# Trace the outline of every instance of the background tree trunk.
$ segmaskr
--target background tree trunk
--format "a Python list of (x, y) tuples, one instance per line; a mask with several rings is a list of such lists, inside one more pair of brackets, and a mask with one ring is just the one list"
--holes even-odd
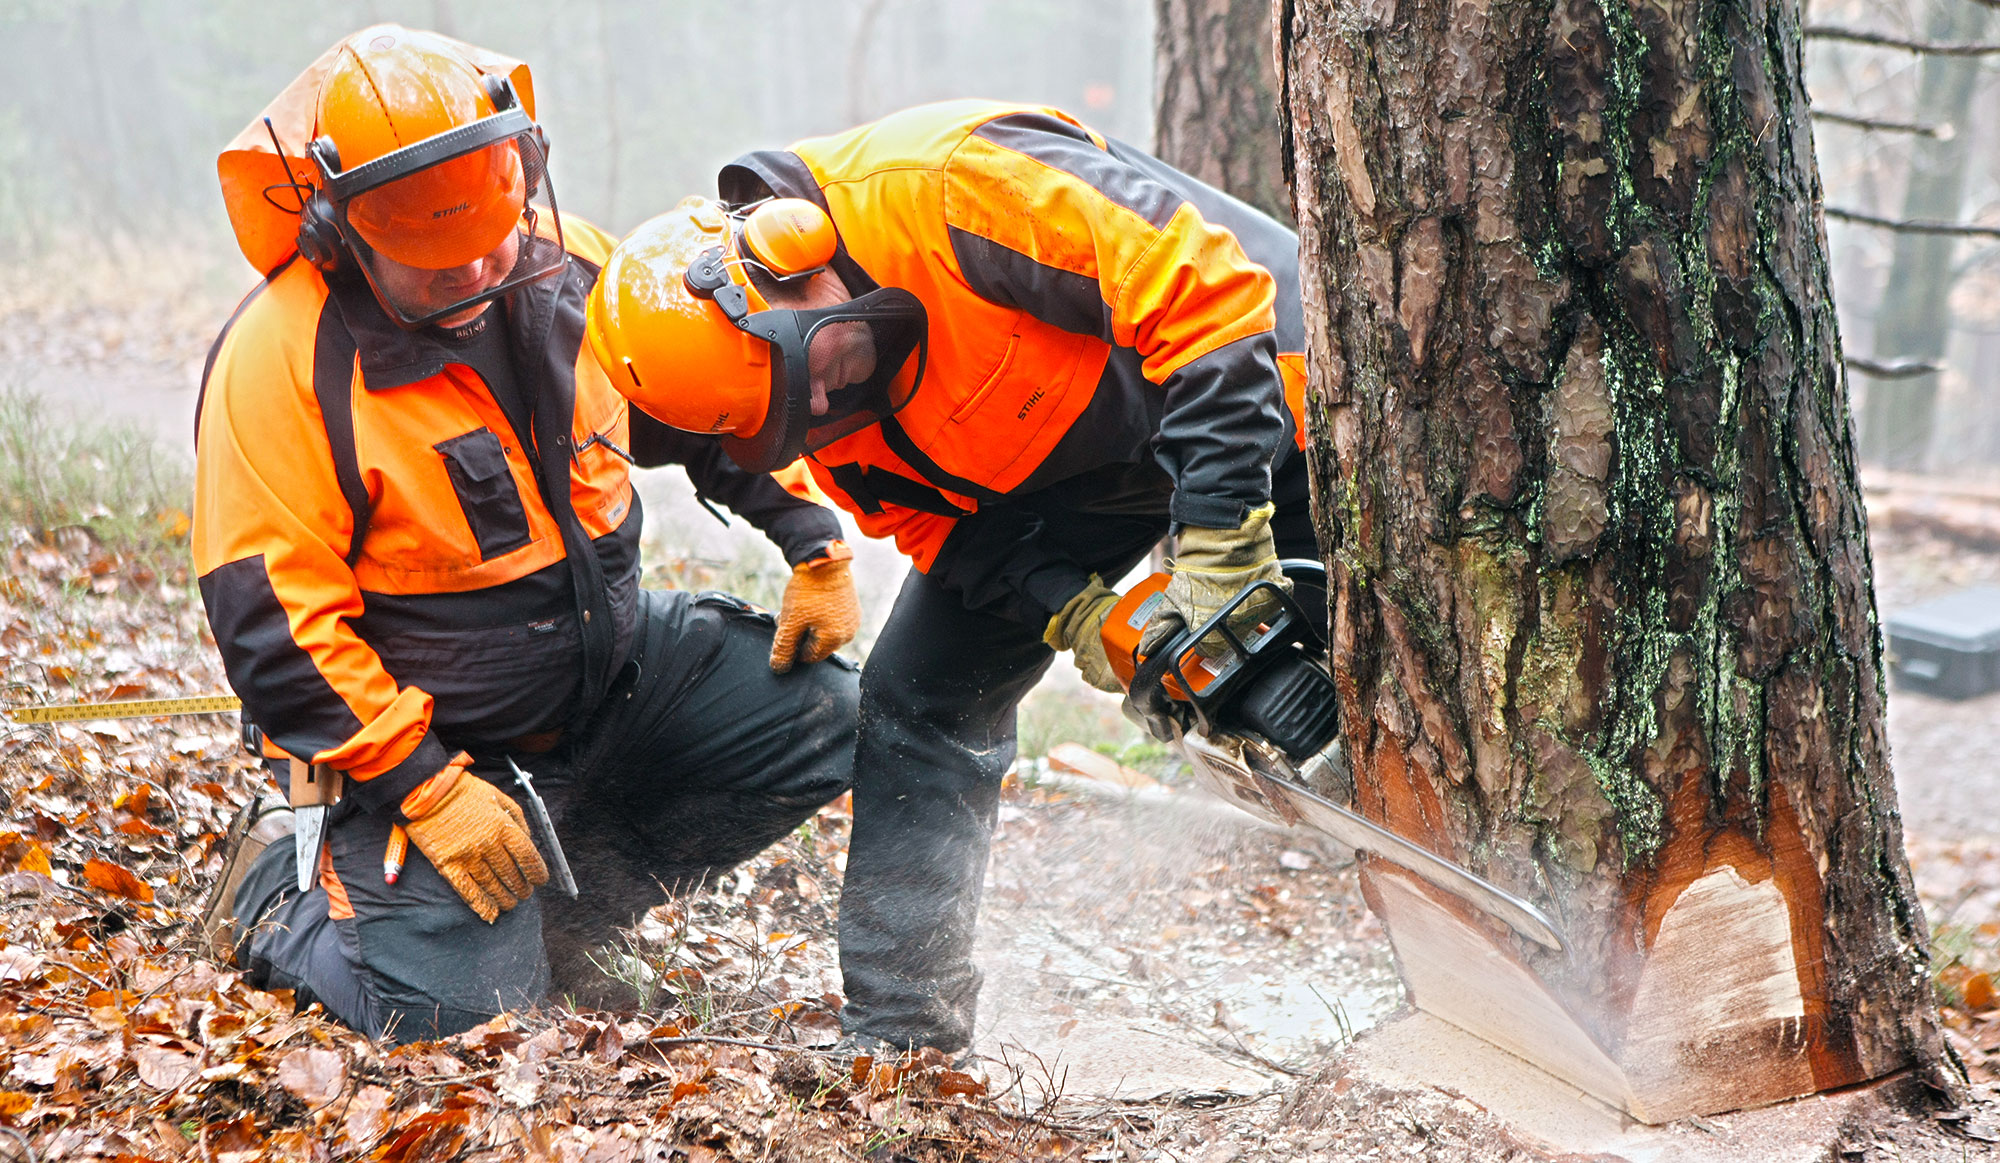
[[(1915, 122), (1953, 127), (1949, 139), (1919, 138), (1912, 143), (1911, 164), (1901, 217), (1953, 222), (1961, 218), (1971, 144), (1970, 115), (1982, 63), (1978, 57), (1927, 56), (1920, 66)], [(1952, 329), (1950, 298), (1956, 275), (1952, 262), (1958, 239), (1947, 235), (1898, 233), (1885, 292), (1875, 324), (1873, 357), (1886, 361), (1905, 357), (1933, 363), (1944, 357)], [(1932, 435), (1940, 376), (1936, 373), (1905, 379), (1870, 382), (1859, 427), (1862, 460), (1898, 470), (1919, 471), (1924, 467)], [(1932, 0), (1924, 39), (1942, 43), (1978, 42), (1988, 28), (1990, 9), (1972, 0)]]
[(1273, 41), (1273, 0), (1155, 0), (1155, 155), (1173, 166), (1227, 192), (1286, 223), (1292, 222), (1291, 202), (1279, 150), (1280, 120)]
[(1334, 653), (1361, 809), (1548, 907), (1574, 946), (1569, 960), (1524, 947), (1378, 861), (1363, 876), (1415, 1001), (1650, 1121), (1767, 1102), (1919, 1066), (1952, 1083), (1931, 999), (1925, 927), (1909, 878), (1885, 744), (1879, 635), (1800, 68), (1799, 9), (1785, 0), (1283, 0), (1280, 62), (1304, 262), (1316, 503), (1333, 578)]

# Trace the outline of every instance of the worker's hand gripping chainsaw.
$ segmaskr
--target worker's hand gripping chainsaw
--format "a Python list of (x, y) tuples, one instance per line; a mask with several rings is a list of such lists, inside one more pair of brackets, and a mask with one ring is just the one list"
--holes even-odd
[[(1320, 633), (1285, 588), (1270, 581), (1255, 581), (1224, 604), (1208, 622), (1172, 635), (1149, 655), (1140, 650), (1143, 631), (1161, 603), (1168, 575), (1158, 572), (1127, 591), (1105, 618), (1101, 635), (1111, 668), (1128, 692), (1128, 710), (1164, 741), (1179, 743), (1204, 786), (1262, 819), (1286, 826), (1308, 825), (1357, 850), (1390, 861), (1500, 920), (1525, 937), (1551, 949), (1564, 950), (1562, 935), (1539, 909), (1482, 878), (1334, 802), (1352, 800), (1353, 783), (1338, 731), (1338, 701)], [(1324, 586), (1324, 568), (1313, 562), (1286, 561), (1286, 573), (1305, 584)], [(1253, 626), (1233, 626), (1241, 609), (1253, 603), (1270, 604), (1275, 597), (1276, 611)]]

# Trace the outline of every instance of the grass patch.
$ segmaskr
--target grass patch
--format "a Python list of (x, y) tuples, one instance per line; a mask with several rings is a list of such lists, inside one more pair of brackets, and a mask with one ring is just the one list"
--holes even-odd
[[(1055, 744), (1077, 742), (1134, 769), (1159, 777), (1179, 765), (1179, 757), (1123, 716), (1116, 697), (1046, 680), (1022, 700), (1018, 721), (1018, 753), (1022, 760), (1044, 757)], [(1057, 668), (1068, 665), (1063, 659), (1057, 659)]]
[(150, 433), (126, 423), (87, 426), (54, 418), (40, 397), (19, 388), (0, 388), (0, 523), (47, 542), (63, 529), (85, 529), (107, 552), (147, 561), (167, 572), (187, 566), (192, 479), (187, 463), (162, 455)]

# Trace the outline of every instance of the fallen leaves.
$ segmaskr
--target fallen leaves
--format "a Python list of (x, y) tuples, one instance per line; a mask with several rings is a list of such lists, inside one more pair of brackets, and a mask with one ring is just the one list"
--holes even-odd
[(277, 1076), (279, 1083), (288, 1091), (311, 1106), (321, 1106), (331, 1102), (346, 1090), (348, 1079), (346, 1064), (339, 1054), (326, 1049), (309, 1048), (291, 1051), (279, 1061)]
[(143, 1046), (135, 1049), (133, 1056), (136, 1070), (141, 1081), (157, 1090), (176, 1091), (199, 1074), (198, 1058), (191, 1054), (158, 1046)]
[[(265, 785), (261, 766), (238, 748), (228, 719), (129, 720), (114, 730), (67, 724), (0, 735), (0, 1091), (0, 1126), (23, 1136), (40, 1159), (439, 1162), (456, 1157), (525, 1159), (540, 1163), (619, 1163), (788, 1156), (815, 1142), (818, 1157), (896, 1157), (929, 1160), (1007, 1155), (1010, 1142), (1050, 1140), (994, 1109), (981, 1080), (932, 1058), (873, 1064), (861, 1085), (846, 1079), (846, 1062), (803, 1048), (838, 1037), (840, 996), (826, 991), (833, 969), (831, 905), (849, 817), (837, 811), (731, 874), (715, 892), (675, 901), (648, 914), (632, 948), (652, 986), (649, 1015), (565, 1012), (503, 1015), (456, 1038), (394, 1047), (371, 1041), (199, 957), (188, 936), (192, 911), (221, 868), (217, 845), (232, 810)], [(148, 606), (136, 579), (103, 597), (74, 582), (113, 576), (53, 549), (39, 549), (41, 569), (0, 578), (0, 681), (46, 690), (53, 680), (75, 687), (69, 696), (98, 699), (217, 688), (221, 668), (199, 637), (200, 610), (192, 592)], [(747, 1039), (769, 1049), (705, 1040), (704, 1033)], [(0, 1134), (0, 1160), (14, 1141)]]
[(84, 873), (86, 882), (99, 891), (110, 895), (141, 902), (150, 902), (155, 898), (152, 889), (129, 870), (117, 864), (102, 860), (92, 859), (85, 862)]

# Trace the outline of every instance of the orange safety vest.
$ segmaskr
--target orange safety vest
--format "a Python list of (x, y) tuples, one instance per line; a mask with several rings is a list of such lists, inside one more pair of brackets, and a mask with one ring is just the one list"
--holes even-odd
[(925, 303), (930, 352), (922, 386), (897, 415), (818, 451), (809, 460), (816, 482), (872, 536), (891, 536), (920, 569), (929, 571), (956, 525), (982, 505), (1122, 464), (1159, 462), (1173, 479), (1160, 509), (1185, 523), (1234, 527), (1247, 509), (1268, 499), (1270, 463), (1300, 441), (1304, 377), (1295, 236), (1264, 215), (1048, 107), (957, 101), (912, 109), (850, 131), (744, 157), (722, 172), (723, 199), (737, 203), (772, 194), (813, 199), (828, 210), (842, 242), (834, 264), (856, 296), (878, 284), (905, 288)]
[[(279, 267), (239, 308), (212, 349), (199, 410), (192, 551), (201, 588), (232, 685), (259, 726), (285, 752), (346, 771), (366, 801), (439, 771), (454, 744), (513, 736), (558, 725), (537, 721), (605, 686), (635, 609), (640, 508), (619, 451), (629, 445), (628, 410), (582, 342), (582, 302), (612, 240), (586, 223), (565, 221), (571, 267), (490, 307), (486, 319), (506, 344), (510, 310), (529, 310), (547, 321), (544, 350), (514, 356), (524, 402), (510, 416), (486, 381), (442, 341), (394, 327), (359, 280), (329, 280), (303, 261)], [(589, 544), (588, 562), (576, 560), (541, 479), (559, 464), (578, 544)], [(576, 660), (595, 638), (596, 673), (578, 673)]]

